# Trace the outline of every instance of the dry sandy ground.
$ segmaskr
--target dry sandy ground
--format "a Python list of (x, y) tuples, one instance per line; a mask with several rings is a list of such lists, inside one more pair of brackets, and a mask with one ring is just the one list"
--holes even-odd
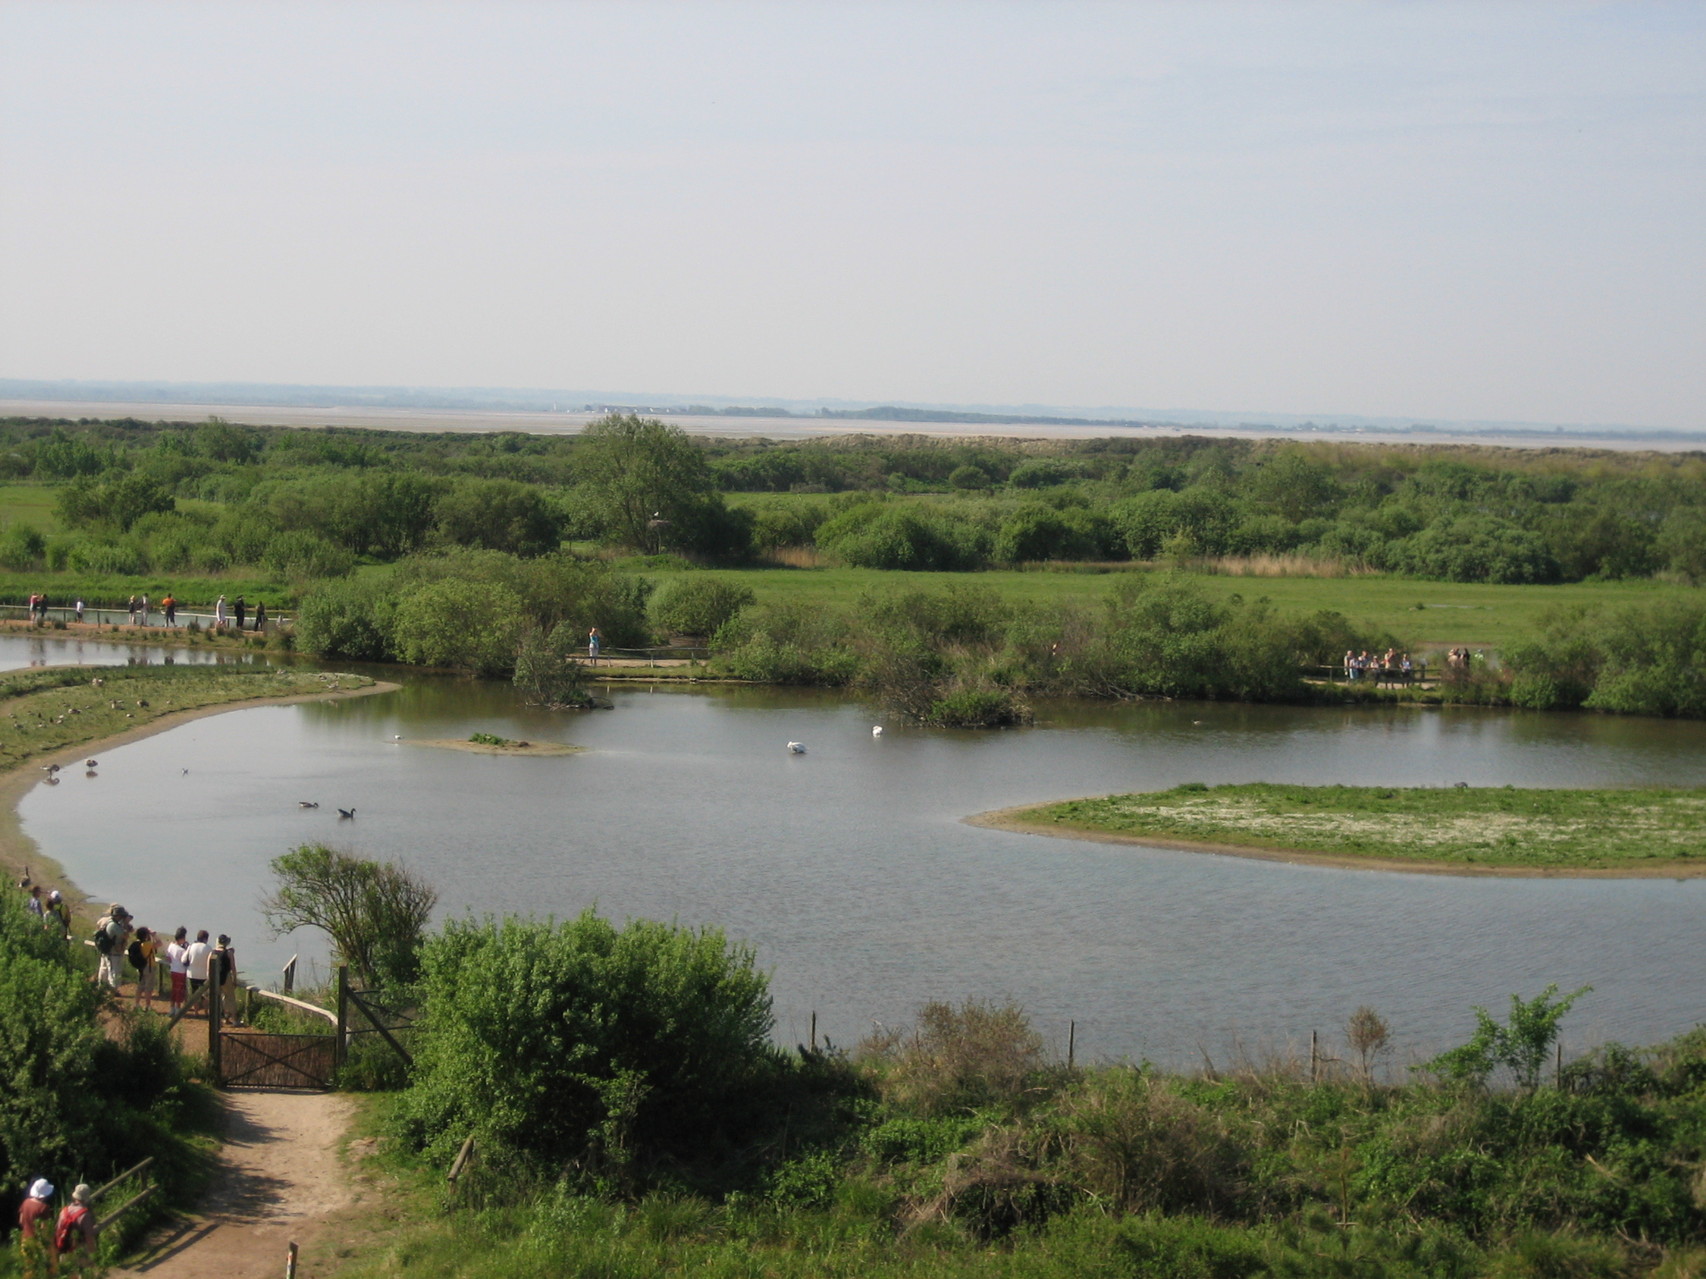
[(300, 1244), (299, 1279), (329, 1274), (336, 1259), (325, 1245), (333, 1217), (359, 1202), (362, 1190), (339, 1155), (353, 1107), (349, 1098), (332, 1093), (236, 1090), (220, 1094), (227, 1113), (227, 1135), (213, 1183), (201, 1212), (152, 1237), (132, 1265), (109, 1272), (121, 1276), (151, 1276), (181, 1279), (274, 1279), (284, 1273), (288, 1243)]

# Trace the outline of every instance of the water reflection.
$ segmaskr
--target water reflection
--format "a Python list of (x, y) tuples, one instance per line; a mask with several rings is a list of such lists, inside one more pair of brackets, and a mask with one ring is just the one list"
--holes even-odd
[[(923, 998), (1017, 997), (1058, 1042), (1075, 1019), (1081, 1052), (1181, 1063), (1333, 1035), (1356, 1006), (1373, 1004), (1415, 1052), (1440, 1047), (1472, 1029), (1471, 1004), (1502, 1006), (1508, 993), (1594, 984), (1565, 1027), (1571, 1046), (1609, 1037), (1648, 1042), (1694, 1025), (1706, 883), (1476, 880), (1326, 869), (1027, 837), (963, 826), (961, 816), (1005, 805), (1199, 780), (1534, 785), (1701, 784), (1706, 776), (1706, 725), (1390, 707), (1360, 711), (1191, 704), (1046, 705), (1038, 728), (983, 734), (909, 729), (839, 696), (758, 689), (608, 690), (617, 710), (565, 715), (524, 708), (504, 686), (412, 677), (396, 695), (224, 713), (103, 754), (100, 782), (34, 790), (21, 807), (27, 830), (87, 885), (123, 898), (145, 923), (226, 929), (238, 935), (250, 970), (273, 969), (310, 938), (266, 939), (253, 908), (272, 857), (301, 842), (327, 841), (369, 856), (402, 857), (441, 887), (446, 914), (518, 911), (563, 916), (596, 904), (604, 913), (716, 925), (755, 944), (773, 974), (781, 1038), (804, 1039), (812, 1011), (837, 1043), (905, 1019)], [(550, 759), (497, 758), (395, 743), (389, 739), (464, 738), (474, 731), (587, 746), (586, 754)], [(359, 809), (355, 822), (337, 822), (335, 805)]]

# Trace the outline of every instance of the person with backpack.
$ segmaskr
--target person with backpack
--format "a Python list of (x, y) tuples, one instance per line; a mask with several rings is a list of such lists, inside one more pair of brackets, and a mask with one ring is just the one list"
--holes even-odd
[(112, 903), (107, 914), (98, 921), (92, 940), (100, 957), (96, 982), (104, 982), (117, 991), (122, 985), (122, 965), (131, 931), (130, 924), (131, 916), (120, 904)]
[(94, 1264), (96, 1249), (96, 1222), (90, 1202), (93, 1192), (87, 1184), (80, 1184), (72, 1191), (72, 1202), (60, 1213), (53, 1241), (61, 1263), (60, 1275), (73, 1274), (82, 1279), (84, 1266)]
[(237, 1013), (236, 989), (237, 977), (235, 950), (228, 935), (220, 934), (213, 954), (212, 973), (220, 988), (222, 1019), (233, 1025), (241, 1025)]
[(138, 1004), (151, 1010), (157, 984), (153, 977), (157, 945), (152, 929), (140, 926), (127, 949), (127, 958), (130, 965), (137, 973), (136, 990)]

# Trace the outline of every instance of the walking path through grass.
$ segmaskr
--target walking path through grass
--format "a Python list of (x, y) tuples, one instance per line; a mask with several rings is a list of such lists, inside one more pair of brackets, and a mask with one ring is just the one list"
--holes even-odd
[(1210, 786), (1191, 784), (1164, 791), (1075, 800), (982, 814), (966, 820), (974, 824), (1032, 833), (1347, 866), (1454, 874), (1698, 877), (1706, 874), (1706, 790), (1320, 787), (1258, 784)]

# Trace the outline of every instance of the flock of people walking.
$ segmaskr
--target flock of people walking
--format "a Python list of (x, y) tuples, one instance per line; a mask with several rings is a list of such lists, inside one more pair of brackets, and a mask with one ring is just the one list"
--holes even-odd
[[(213, 605), (211, 627), (215, 631), (251, 631), (264, 634), (269, 628), (269, 615), (264, 601), (258, 601), (251, 612), (244, 597), (240, 594), (229, 600), (222, 593)], [(178, 626), (177, 610), (179, 602), (170, 592), (152, 603), (147, 594), (133, 594), (127, 600), (127, 617), (130, 626), (149, 627), (157, 614), (161, 625), (171, 629)], [(27, 599), (27, 618), (33, 625), (47, 625), (50, 606), (46, 594), (33, 592)], [(85, 602), (79, 597), (68, 606), (60, 605), (61, 612), (70, 612), (71, 619), (78, 623), (85, 622)]]

